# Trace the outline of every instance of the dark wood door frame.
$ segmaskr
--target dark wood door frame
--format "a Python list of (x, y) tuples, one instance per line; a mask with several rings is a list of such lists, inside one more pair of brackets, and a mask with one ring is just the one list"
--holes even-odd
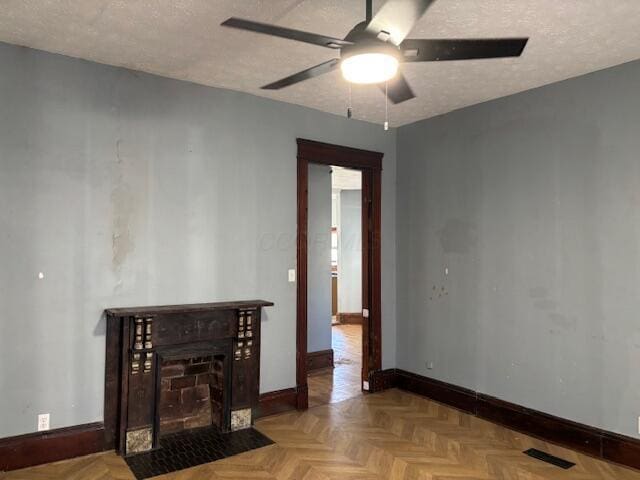
[(363, 338), (362, 379), (368, 381), (371, 373), (381, 369), (381, 189), (382, 153), (323, 143), (299, 138), (297, 144), (297, 266), (298, 273), (297, 290), (297, 356), (296, 361), (297, 409), (308, 409), (307, 358), (307, 266), (308, 253), (307, 246), (308, 224), (308, 171), (310, 163), (339, 166), (360, 170), (362, 174), (362, 307), (369, 311), (369, 318), (363, 318)]

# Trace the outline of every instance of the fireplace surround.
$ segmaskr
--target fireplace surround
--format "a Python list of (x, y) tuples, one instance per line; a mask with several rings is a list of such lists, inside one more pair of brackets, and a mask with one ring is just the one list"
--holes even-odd
[(105, 394), (105, 432), (107, 445), (113, 446), (122, 456), (149, 451), (159, 447), (161, 436), (200, 427), (213, 426), (222, 432), (236, 431), (251, 426), (258, 405), (261, 309), (274, 303), (260, 300), (200, 304), (106, 309), (107, 333)]

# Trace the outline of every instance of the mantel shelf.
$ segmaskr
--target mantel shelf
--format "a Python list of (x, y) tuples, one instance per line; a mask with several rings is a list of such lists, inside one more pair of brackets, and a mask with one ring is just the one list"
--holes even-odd
[(136, 307), (110, 308), (105, 310), (108, 315), (120, 317), (142, 315), (169, 314), (198, 312), (219, 310), (238, 309), (247, 309), (274, 306), (273, 302), (262, 300), (248, 300), (244, 301), (222, 302), (175, 305), (154, 306)]

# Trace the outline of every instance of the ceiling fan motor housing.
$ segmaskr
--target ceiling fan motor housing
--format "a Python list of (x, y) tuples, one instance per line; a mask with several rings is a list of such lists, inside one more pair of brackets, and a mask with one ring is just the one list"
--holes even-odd
[(367, 53), (378, 53), (390, 55), (397, 59), (399, 62), (403, 59), (400, 49), (390, 42), (384, 41), (370, 33), (366, 30), (367, 22), (360, 22), (345, 36), (344, 41), (353, 42), (353, 45), (345, 45), (341, 47), (341, 59), (343, 60), (352, 56)]
[(391, 43), (383, 41), (367, 36), (359, 39), (357, 41), (354, 45), (343, 46), (340, 51), (341, 61), (353, 56), (364, 54), (377, 53), (391, 56), (395, 58), (400, 62), (404, 59), (399, 48)]

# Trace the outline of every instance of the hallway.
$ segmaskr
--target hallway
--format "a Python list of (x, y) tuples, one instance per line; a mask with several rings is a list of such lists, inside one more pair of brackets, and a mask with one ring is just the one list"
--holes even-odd
[(309, 407), (331, 403), (336, 403), (361, 394), (361, 384), (362, 326), (351, 324), (339, 325), (332, 326), (332, 347), (334, 351), (334, 369), (325, 369), (310, 373), (308, 378), (309, 394)]

